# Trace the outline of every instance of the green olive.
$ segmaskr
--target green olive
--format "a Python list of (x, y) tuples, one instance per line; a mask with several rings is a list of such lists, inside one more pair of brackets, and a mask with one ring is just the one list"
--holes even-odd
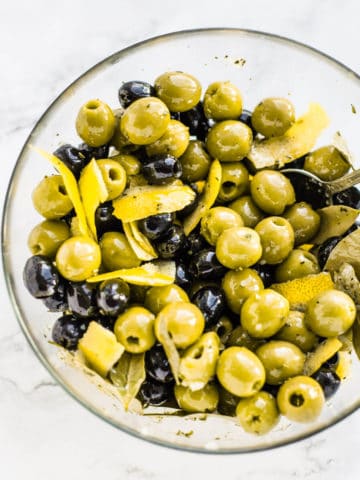
[(318, 264), (317, 258), (312, 254), (304, 250), (298, 249), (293, 249), (290, 253), (286, 259), (276, 268), (275, 272), (275, 276), (276, 282), (285, 282), (296, 278), (300, 278), (311, 274), (315, 274), (320, 272), (320, 268)]
[(102, 260), (104, 268), (108, 271), (112, 271), (125, 268), (130, 268), (139, 266), (141, 262), (135, 254), (130, 245), (126, 237), (123, 233), (115, 232), (107, 232), (102, 235), (99, 244), (101, 250)]
[(249, 398), (241, 399), (238, 404), (236, 410), (236, 417), (242, 427), (246, 432), (261, 435), (268, 433), (279, 421), (279, 413), (275, 398), (268, 392), (261, 391)]
[(269, 289), (265, 289), (249, 296), (247, 300), (243, 304), (240, 316), (241, 320), (241, 324), (248, 332), (252, 336), (256, 338), (267, 338), (272, 336), (278, 332), (284, 325), (289, 312), (289, 303), (287, 299), (273, 290)]
[(98, 147), (104, 145), (110, 141), (113, 135), (115, 129), (116, 123), (115, 117), (110, 107), (104, 102), (98, 99), (92, 99), (85, 103), (79, 110), (76, 120), (76, 131), (83, 141), (92, 147)]
[(28, 239), (28, 247), (33, 255), (43, 255), (50, 258), (54, 258), (58, 249), (64, 241), (68, 239), (70, 235), (70, 230), (67, 224), (63, 221), (49, 220), (45, 220), (33, 228), (30, 233)]
[(32, 192), (32, 199), (34, 207), (38, 213), (47, 219), (52, 220), (56, 220), (68, 214), (72, 210), (73, 206), (67, 192), (61, 175), (53, 175), (49, 177), (44, 177)]
[(124, 346), (126, 351), (135, 354), (144, 352), (150, 349), (155, 344), (156, 340), (154, 333), (154, 322), (155, 316), (148, 310), (139, 306), (134, 306), (127, 309), (125, 312), (118, 316), (114, 326), (114, 332), (119, 342)]
[(320, 148), (312, 152), (305, 157), (304, 169), (314, 174), (324, 181), (331, 181), (339, 178), (346, 174), (350, 167), (349, 163), (335, 146), (329, 145)]
[(244, 226), (241, 217), (234, 211), (229, 208), (220, 206), (218, 207), (214, 207), (210, 209), (206, 212), (202, 218), (201, 223), (201, 228), (200, 232), (201, 234), (209, 244), (215, 246), (219, 237), (223, 231), (227, 230), (226, 229), (238, 226), (239, 227)]
[(222, 344), (225, 345), (227, 342), (233, 330), (233, 325), (231, 321), (228, 316), (222, 315), (219, 319), (216, 323), (216, 324), (211, 327), (210, 330), (215, 332), (218, 336), (219, 337)]
[(60, 273), (65, 279), (76, 282), (85, 280), (94, 275), (96, 275), (101, 263), (101, 252), (99, 246), (95, 241), (88, 237), (82, 236), (74, 236), (76, 237), (71, 237), (64, 241), (58, 250), (56, 256), (56, 266)]
[(223, 415), (235, 417), (236, 413), (236, 408), (239, 402), (240, 398), (232, 394), (225, 389), (220, 385), (218, 387), (219, 397), (219, 401), (217, 409), (218, 413)]
[(284, 218), (276, 216), (271, 216), (262, 220), (256, 225), (255, 230), (258, 234), (260, 238), (262, 247), (262, 254), (261, 261), (268, 264), (274, 264), (281, 263), (289, 255), (293, 248), (294, 244), (294, 233), (290, 223)]
[(310, 377), (300, 375), (289, 379), (280, 387), (277, 397), (277, 401), (280, 412), (290, 420), (303, 423), (312, 422), (320, 415), (325, 401), (323, 391), (319, 383)]
[(223, 120), (236, 120), (241, 115), (243, 104), (241, 93), (235, 85), (229, 81), (221, 81), (210, 84), (205, 93), (204, 100), (204, 112), (207, 118), (211, 118), (218, 121)]
[(205, 322), (204, 317), (200, 309), (193, 304), (186, 302), (172, 302), (164, 307), (157, 316), (155, 322), (155, 333), (157, 338), (161, 343), (162, 335), (162, 326), (166, 325), (167, 330), (177, 348), (187, 348), (199, 339), (204, 330)]
[(266, 137), (282, 136), (295, 121), (295, 110), (293, 104), (288, 99), (282, 98), (272, 97), (265, 99), (256, 106), (253, 112), (251, 122), (252, 120), (252, 125), (255, 130)]
[(151, 144), (146, 146), (146, 152), (148, 156), (153, 156), (158, 155), (169, 154), (177, 158), (184, 154), (189, 144), (190, 135), (189, 134), (189, 128), (179, 121), (171, 119), (164, 133), (158, 140)]
[(190, 74), (178, 71), (173, 71), (164, 73), (157, 78), (154, 83), (157, 96), (166, 104), (170, 111), (175, 112), (181, 112), (189, 110), (196, 106), (200, 100), (201, 94), (201, 86), (198, 80)]
[(100, 159), (102, 160), (97, 160), (97, 164), (101, 172), (102, 176), (107, 188), (108, 194), (107, 201), (112, 200), (122, 194), (126, 186), (126, 182), (127, 178), (125, 169), (121, 165), (120, 163), (114, 160), (108, 159)]
[(293, 204), (295, 201), (295, 193), (292, 185), (288, 178), (280, 172), (272, 170), (261, 170), (255, 174), (250, 185), (251, 195), (254, 201), (264, 212), (274, 215), (278, 215), (282, 214), (287, 206)]
[(245, 195), (237, 199), (228, 205), (228, 207), (237, 212), (241, 217), (245, 226), (247, 227), (254, 228), (265, 216), (263, 212), (259, 209), (250, 196)]
[(111, 160), (118, 162), (124, 169), (125, 171), (127, 176), (136, 175), (138, 175), (141, 171), (142, 165), (135, 155), (125, 154), (120, 154), (113, 157), (111, 157)]
[(241, 326), (237, 326), (231, 333), (226, 343), (226, 346), (234, 346), (245, 347), (251, 351), (255, 352), (258, 347), (264, 344), (265, 340), (257, 338), (251, 337), (247, 331)]
[(249, 397), (260, 391), (265, 381), (265, 370), (259, 358), (251, 351), (244, 347), (237, 347), (233, 346), (225, 349), (220, 355), (217, 366), (217, 376), (220, 383), (224, 388), (234, 395), (241, 397)]
[(310, 205), (304, 202), (296, 203), (288, 208), (282, 216), (289, 221), (293, 228), (295, 236), (295, 245), (300, 245), (304, 243), (309, 242), (316, 234), (320, 226), (320, 215), (315, 211), (314, 211)]
[(216, 255), (220, 263), (226, 267), (231, 269), (242, 268), (246, 268), (256, 263), (261, 258), (262, 250), (260, 238), (256, 231), (246, 227), (235, 227), (224, 230), (219, 237), (216, 244)]
[(217, 199), (218, 202), (225, 203), (232, 201), (242, 195), (248, 190), (249, 184), (249, 174), (246, 168), (242, 163), (238, 162), (228, 162), (221, 165), (222, 174), (221, 179), (221, 185), (219, 193)]
[(140, 147), (138, 145), (134, 145), (129, 139), (122, 131), (121, 126), (121, 117), (116, 119), (116, 123), (113, 135), (109, 143), (121, 154), (130, 154), (137, 151)]
[(346, 332), (353, 324), (356, 317), (356, 307), (351, 297), (342, 291), (331, 289), (320, 293), (309, 301), (305, 315), (305, 323), (313, 332), (322, 337), (331, 337), (340, 335)]
[(182, 176), (181, 178), (185, 181), (190, 183), (206, 179), (209, 169), (211, 163), (211, 159), (205, 149), (203, 142), (196, 140), (191, 140), (187, 148), (183, 154), (179, 159), (182, 167)]
[(278, 385), (282, 383), (287, 379), (291, 377), (302, 374), (305, 360), (305, 354), (295, 345), (289, 342), (278, 340), (272, 340), (261, 346), (257, 349), (256, 354), (260, 359), (264, 366), (266, 373), (266, 382), (271, 385)]
[(157, 287), (152, 287), (148, 290), (147, 290), (144, 302), (144, 306), (149, 309), (152, 313), (157, 314), (167, 305), (174, 302), (189, 302), (189, 298), (186, 292), (182, 288), (174, 284), (169, 285)]
[(216, 410), (219, 399), (218, 389), (215, 385), (211, 384), (207, 384), (205, 387), (199, 390), (193, 391), (189, 388), (185, 387), (181, 385), (176, 385), (174, 389), (175, 398), (180, 408), (185, 411), (191, 413), (212, 412)]
[(215, 376), (217, 362), (219, 355), (220, 340), (218, 336), (215, 332), (207, 332), (200, 337), (197, 341), (182, 354), (179, 367), (179, 377), (183, 386), (192, 388), (193, 390), (202, 388)]
[(222, 162), (235, 162), (243, 159), (249, 153), (253, 139), (251, 129), (242, 122), (233, 120), (227, 120), (215, 124), (209, 131), (206, 141), (206, 146), (211, 157), (215, 158)]
[(159, 99), (154, 97), (141, 98), (133, 102), (125, 111), (120, 123), (120, 128), (123, 135), (132, 143), (136, 145), (149, 145), (159, 139), (165, 132), (170, 121), (170, 114), (168, 109), (164, 103)]
[(263, 282), (257, 272), (251, 269), (246, 268), (237, 272), (233, 270), (227, 272), (223, 278), (222, 286), (226, 299), (228, 305), (233, 312), (239, 314), (243, 304), (248, 297), (253, 293), (258, 292), (264, 288)]
[(308, 352), (314, 349), (318, 342), (317, 336), (311, 331), (306, 327), (304, 319), (304, 313), (297, 311), (290, 311), (285, 324), (277, 333), (275, 337), (276, 339), (285, 341), (290, 342), (297, 346), (304, 352)]

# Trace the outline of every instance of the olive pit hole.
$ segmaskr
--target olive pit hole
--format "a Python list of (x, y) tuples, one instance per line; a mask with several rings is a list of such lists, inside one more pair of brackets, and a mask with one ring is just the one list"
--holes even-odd
[(291, 405), (295, 407), (301, 407), (304, 403), (304, 398), (302, 394), (299, 394), (295, 393), (291, 395), (289, 400)]
[(139, 345), (139, 338), (134, 336), (128, 336), (126, 340), (128, 344), (135, 345)]
[(221, 188), (222, 192), (226, 195), (226, 194), (230, 194), (232, 190), (233, 190), (236, 188), (236, 184), (233, 182), (229, 181), (225, 181), (222, 185)]
[(116, 169), (110, 168), (108, 172), (109, 179), (112, 181), (114, 181), (119, 180), (120, 176), (119, 177), (119, 173)]
[(202, 357), (204, 350), (204, 349), (205, 348), (201, 347), (197, 349), (193, 358), (196, 359), (200, 359)]

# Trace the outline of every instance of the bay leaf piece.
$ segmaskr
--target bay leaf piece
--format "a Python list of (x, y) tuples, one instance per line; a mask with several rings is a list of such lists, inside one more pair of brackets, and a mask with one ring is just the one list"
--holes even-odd
[(355, 271), (352, 265), (348, 263), (344, 263), (339, 269), (333, 273), (334, 282), (337, 288), (343, 291), (349, 295), (354, 301), (356, 305), (360, 305), (360, 282), (356, 275)]
[(110, 378), (112, 382), (117, 388), (126, 412), (129, 408), (131, 403), (135, 398), (139, 392), (140, 388), (146, 377), (145, 364), (145, 353), (137, 354), (133, 354), (126, 352), (124, 352), (115, 368), (112, 369), (110, 373)]
[(330, 238), (343, 235), (354, 223), (360, 212), (359, 210), (343, 205), (334, 205), (326, 207), (317, 210), (317, 212), (320, 216), (320, 227), (316, 236), (311, 240), (313, 244), (320, 244)]
[(353, 325), (352, 330), (353, 342), (353, 346), (356, 354), (360, 361), (360, 322), (359, 315)]
[(324, 267), (324, 269), (330, 272), (338, 271), (344, 263), (350, 264), (354, 269), (356, 276), (360, 279), (360, 229), (358, 229), (343, 238), (335, 247), (331, 252)]

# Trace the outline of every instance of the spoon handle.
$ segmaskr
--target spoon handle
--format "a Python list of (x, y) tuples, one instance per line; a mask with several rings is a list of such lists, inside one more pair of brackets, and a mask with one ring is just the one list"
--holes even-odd
[(335, 194), (360, 183), (360, 169), (358, 169), (343, 177), (336, 180), (329, 182), (325, 182), (327, 183), (327, 187), (330, 191), (331, 195)]

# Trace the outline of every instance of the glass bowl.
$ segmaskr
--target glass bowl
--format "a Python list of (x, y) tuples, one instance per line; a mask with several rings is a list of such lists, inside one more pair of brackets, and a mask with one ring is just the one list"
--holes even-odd
[(113, 389), (105, 382), (62, 354), (59, 348), (49, 342), (51, 326), (57, 315), (47, 313), (43, 304), (30, 296), (23, 286), (22, 270), (29, 253), (27, 246), (27, 233), (40, 220), (32, 205), (30, 193), (44, 175), (51, 172), (49, 164), (30, 149), (29, 144), (35, 144), (51, 152), (62, 143), (80, 143), (73, 124), (79, 106), (89, 99), (98, 97), (113, 106), (118, 106), (117, 91), (122, 81), (141, 79), (151, 82), (163, 71), (182, 70), (195, 75), (205, 87), (214, 80), (230, 80), (239, 86), (243, 94), (245, 108), (252, 110), (261, 98), (269, 96), (288, 96), (295, 105), (298, 114), (306, 110), (310, 101), (320, 102), (331, 118), (331, 125), (319, 140), (319, 145), (328, 142), (336, 131), (340, 131), (346, 139), (355, 158), (360, 159), (360, 142), (356, 141), (358, 134), (358, 121), (355, 109), (360, 110), (360, 83), (358, 75), (333, 59), (309, 47), (284, 38), (259, 32), (234, 29), (207, 29), (174, 33), (147, 40), (116, 53), (93, 67), (73, 83), (53, 102), (33, 129), (23, 148), (15, 167), (7, 194), (3, 220), (2, 243), (6, 280), (12, 303), (21, 326), (35, 353), (53, 376), (72, 396), (101, 418), (122, 430), (146, 440), (168, 446), (199, 452), (243, 452), (276, 447), (309, 436), (339, 421), (359, 407), (360, 362), (353, 361), (351, 377), (343, 382), (339, 391), (327, 404), (318, 420), (309, 424), (295, 424), (283, 419), (275, 429), (265, 436), (255, 436), (244, 433), (232, 418), (214, 415), (181, 417), (177, 416), (141, 415), (125, 412)]

